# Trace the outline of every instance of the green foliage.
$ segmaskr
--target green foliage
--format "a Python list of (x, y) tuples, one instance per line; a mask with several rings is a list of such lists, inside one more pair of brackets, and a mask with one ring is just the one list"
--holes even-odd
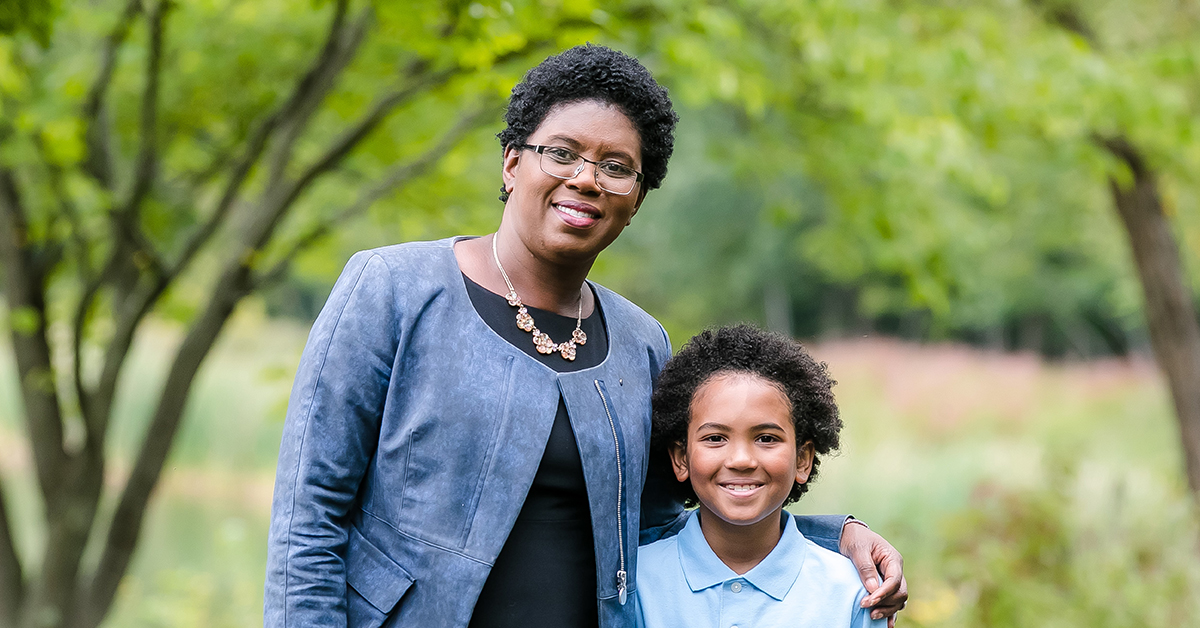
[[(1126, 180), (1129, 174), (1097, 145), (1097, 135), (1123, 133), (1150, 152), (1184, 243), (1200, 242), (1200, 214), (1195, 212), (1197, 156), (1194, 128), (1200, 117), (1200, 91), (1193, 68), (1200, 57), (1200, 23), (1193, 10), (1161, 2), (1149, 8), (1120, 2), (1077, 5), (1081, 20), (1096, 26), (1089, 39), (1064, 27), (1031, 3), (839, 2), (797, 0), (788, 2), (657, 3), (666, 18), (642, 41), (678, 100), (734, 121), (692, 132), (692, 150), (703, 145), (713, 165), (736, 174), (735, 202), (725, 201), (729, 223), (753, 223), (768, 215), (784, 217), (800, 261), (794, 265), (805, 282), (815, 269), (821, 280), (851, 290), (856, 314), (878, 322), (915, 317), (918, 336), (984, 339), (1046, 332), (1075, 353), (1087, 354), (1108, 335), (1137, 336), (1140, 296), (1124, 236), (1115, 219), (1107, 179)], [(1197, 265), (1199, 247), (1184, 246), (1185, 265)], [(706, 264), (702, 273), (715, 279), (715, 264)], [(793, 290), (794, 306), (809, 296)], [(677, 252), (687, 238), (670, 241)], [(760, 244), (742, 244), (742, 255)], [(799, 197), (786, 190), (810, 189)], [(758, 277), (774, 274), (764, 266)]]
[(24, 32), (29, 34), (43, 46), (48, 45), (53, 27), (53, 21), (59, 9), (58, 2), (54, 0), (6, 0), (0, 6), (0, 36), (11, 36)]
[(947, 540), (944, 552), (947, 579), (970, 601), (951, 625), (997, 626), (1093, 626), (1134, 628), (1185, 625), (1200, 612), (1200, 571), (1195, 568), (1193, 539), (1198, 532), (1192, 508), (1163, 495), (1145, 478), (1067, 464), (1047, 473), (1045, 486), (1034, 489), (1016, 489), (993, 483), (977, 486), (971, 509), (942, 522)]

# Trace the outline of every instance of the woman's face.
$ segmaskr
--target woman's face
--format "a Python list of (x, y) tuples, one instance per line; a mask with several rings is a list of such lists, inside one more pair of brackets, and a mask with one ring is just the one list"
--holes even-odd
[[(629, 194), (623, 196), (604, 191), (596, 183), (594, 165), (588, 164), (573, 178), (565, 180), (544, 173), (539, 162), (543, 156), (532, 150), (511, 146), (505, 150), (503, 173), (505, 184), (510, 194), (505, 210), (505, 221), (510, 223), (531, 253), (540, 258), (557, 263), (577, 263), (591, 260), (615, 240), (637, 211), (645, 195), (643, 183), (637, 183)], [(590, 100), (558, 105), (551, 109), (541, 124), (526, 140), (526, 144), (563, 147), (593, 161), (615, 161), (639, 171), (642, 169), (640, 136), (631, 121), (617, 107)]]

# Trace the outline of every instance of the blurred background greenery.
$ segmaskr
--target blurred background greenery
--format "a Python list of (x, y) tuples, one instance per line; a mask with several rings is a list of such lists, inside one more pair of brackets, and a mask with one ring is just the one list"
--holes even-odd
[[(1126, 138), (1149, 166), (1179, 250), (1189, 299), (1200, 293), (1200, 139), (1200, 4), (1183, 0), (786, 1), (580, 0), (341, 2), (305, 0), (7, 1), (0, 10), (0, 168), (22, 192), (33, 251), (56, 260), (42, 272), (46, 308), (17, 307), (7, 287), (4, 325), (17, 340), (40, 325), (49, 341), (69, 441), (89, 429), (69, 372), (97, 385), (137, 286), (155, 285), (157, 268), (185, 261), (137, 320), (128, 359), (119, 361), (96, 528), (85, 533), (82, 574), (104, 563), (105, 526), (165, 402), (167, 374), (237, 268), (250, 268), (214, 347), (183, 391), (187, 402), (132, 563), (105, 626), (241, 626), (259, 623), (271, 484), (287, 395), (305, 335), (341, 266), (354, 250), (402, 241), (491, 232), (499, 219), (499, 104), (521, 73), (547, 55), (585, 40), (610, 44), (638, 56), (670, 90), (682, 118), (670, 174), (595, 268), (592, 278), (624, 294), (663, 322), (677, 345), (707, 325), (746, 319), (803, 338), (830, 367), (847, 423), (845, 445), (798, 511), (855, 513), (904, 552), (912, 600), (900, 621), (919, 626), (1181, 626), (1200, 622), (1200, 518), (1189, 491), (1170, 391), (1154, 362), (1136, 267), (1112, 195), (1140, 180), (1135, 167), (1105, 146), (1105, 139)], [(32, 582), (53, 531), (36, 477), (12, 343), (0, 350), (0, 470), (16, 541)], [(301, 180), (385, 98), (412, 89), (280, 208), (276, 184)], [(307, 69), (328, 50), (342, 50), (308, 108), (286, 106)], [(272, 112), (285, 121), (237, 187), (237, 165)], [(71, 324), (89, 281), (124, 267), (95, 297), (80, 328)], [(223, 208), (230, 214), (192, 258), (179, 253)], [(150, 135), (143, 100), (151, 76), (158, 76)], [(136, 206), (136, 237), (114, 228)], [(116, 34), (111, 81), (98, 80)], [(104, 107), (88, 109), (97, 85), (104, 85)], [(387, 186), (397, 164), (415, 168)], [(264, 227), (257, 218), (278, 210), (278, 220)]]

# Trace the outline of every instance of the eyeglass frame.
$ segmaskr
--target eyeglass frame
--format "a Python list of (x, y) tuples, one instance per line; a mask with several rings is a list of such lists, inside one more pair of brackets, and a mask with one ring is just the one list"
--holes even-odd
[[(545, 145), (519, 144), (517, 148), (532, 150), (539, 154), (539, 167), (543, 173), (561, 180), (569, 180), (578, 176), (589, 163), (593, 165), (593, 177), (597, 187), (608, 193), (620, 196), (628, 196), (644, 179), (644, 173), (623, 164), (611, 160), (593, 161), (566, 147)], [(605, 188), (599, 181), (599, 166), (603, 163), (611, 163), (627, 169), (636, 175), (633, 184), (627, 192), (619, 193)], [(545, 155), (545, 150), (550, 148), (564, 151), (572, 154), (582, 161), (571, 176), (562, 176), (547, 172), (541, 160)]]

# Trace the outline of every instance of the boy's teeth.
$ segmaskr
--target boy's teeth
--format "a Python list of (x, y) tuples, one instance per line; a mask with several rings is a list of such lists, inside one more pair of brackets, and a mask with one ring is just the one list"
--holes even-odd
[(757, 485), (731, 485), (727, 487), (731, 490), (741, 492), (749, 491), (757, 487)]

